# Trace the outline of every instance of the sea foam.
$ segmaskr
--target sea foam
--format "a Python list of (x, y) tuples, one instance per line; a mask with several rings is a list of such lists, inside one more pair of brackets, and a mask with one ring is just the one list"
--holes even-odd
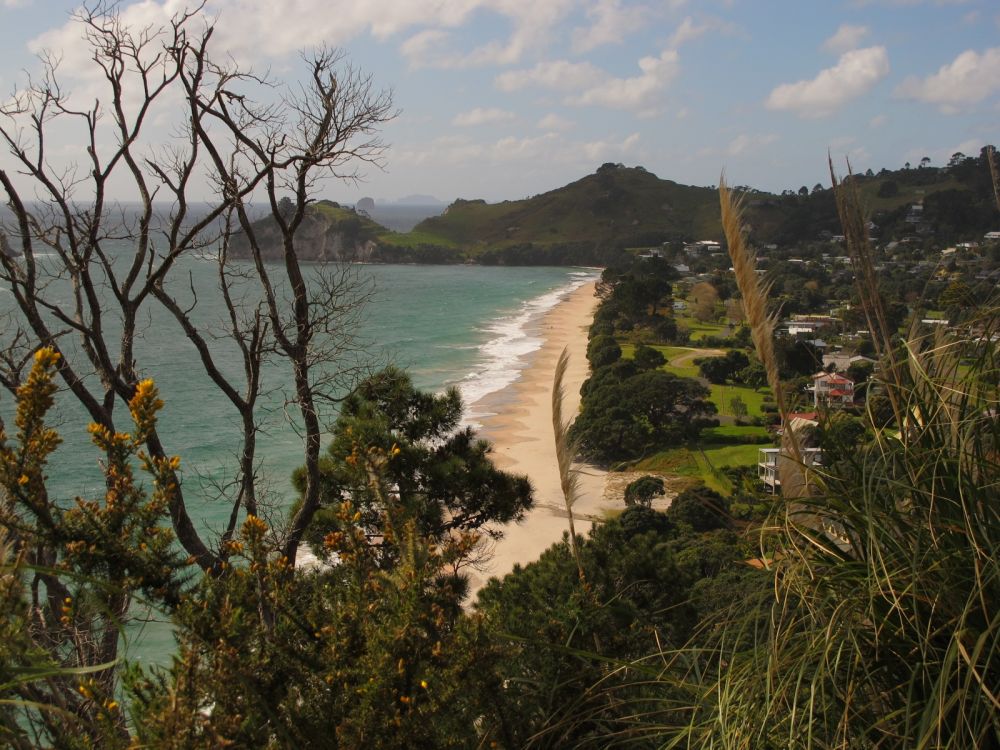
[(486, 397), (507, 388), (519, 379), (521, 372), (528, 364), (530, 355), (539, 350), (544, 342), (538, 328), (544, 316), (574, 291), (599, 277), (592, 271), (570, 273), (571, 281), (563, 286), (522, 303), (517, 310), (494, 321), (482, 329), (489, 338), (478, 347), (477, 363), (473, 371), (454, 384), (459, 389), (466, 407), (464, 424), (479, 428), (478, 419), (492, 414), (483, 402)]

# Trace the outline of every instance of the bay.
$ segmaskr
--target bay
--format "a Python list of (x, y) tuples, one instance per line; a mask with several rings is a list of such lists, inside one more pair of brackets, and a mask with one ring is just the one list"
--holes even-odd
[[(476, 425), (478, 400), (511, 384), (540, 344), (538, 322), (565, 294), (596, 276), (594, 270), (569, 268), (387, 265), (359, 265), (351, 267), (355, 287), (371, 291), (362, 313), (345, 321), (360, 349), (360, 356), (374, 367), (390, 362), (406, 369), (418, 387), (436, 392), (455, 385), (462, 393), (467, 406), (466, 422)], [(159, 423), (167, 452), (181, 456), (183, 486), (193, 520), (209, 538), (224, 525), (231, 510), (227, 501), (214, 499), (232, 475), (239, 435), (236, 412), (203, 372), (195, 348), (163, 312), (151, 306), (135, 346), (141, 373), (155, 379), (165, 404)], [(265, 373), (267, 413), (259, 439), (260, 477), (273, 505), (280, 510), (295, 500), (290, 475), (301, 462), (301, 443), (295, 431), (294, 406), (284, 403), (289, 375), (275, 365)], [(64, 440), (50, 462), (49, 487), (54, 497), (96, 496), (103, 492), (97, 452), (87, 439), (85, 414), (77, 403), (60, 393), (53, 418)], [(197, 301), (196, 318), (221, 335), (225, 316), (212, 261), (185, 259), (174, 282), (177, 296), (187, 304)], [(170, 630), (157, 623), (130, 637), (129, 657), (160, 662), (173, 650)], [(237, 350), (220, 337), (212, 346), (224, 370), (237, 375), (241, 367)], [(0, 413), (9, 424), (13, 402), (7, 393), (0, 400)], [(13, 304), (9, 290), (0, 288), (0, 309)]]

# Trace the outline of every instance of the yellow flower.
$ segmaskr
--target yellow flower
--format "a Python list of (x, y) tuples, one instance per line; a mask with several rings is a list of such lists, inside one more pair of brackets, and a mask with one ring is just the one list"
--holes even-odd
[(40, 366), (45, 367), (54, 366), (58, 361), (60, 356), (55, 350), (50, 347), (43, 347), (36, 352), (34, 356), (35, 362)]
[(427, 689), (429, 684), (426, 680), (421, 680), (420, 683), (421, 688), (425, 689), (426, 690)]

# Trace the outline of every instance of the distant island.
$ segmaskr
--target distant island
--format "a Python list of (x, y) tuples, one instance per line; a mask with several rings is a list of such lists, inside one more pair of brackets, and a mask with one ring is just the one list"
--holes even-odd
[[(659, 177), (640, 166), (606, 163), (589, 175), (555, 190), (520, 200), (489, 203), (481, 199), (457, 199), (440, 214), (427, 216), (406, 231), (395, 230), (380, 221), (380, 205), (371, 198), (361, 199), (354, 209), (327, 200), (312, 204), (299, 234), (299, 253), (304, 259), (378, 262), (473, 263), (492, 265), (606, 265), (630, 250), (701, 241), (723, 242), (716, 188), (684, 185)], [(978, 238), (993, 227), (991, 190), (976, 168), (977, 159), (956, 153), (944, 168), (920, 167), (853, 175), (871, 218), (870, 232), (884, 242), (894, 241), (950, 243)], [(743, 186), (752, 243), (770, 249), (836, 240), (841, 230), (832, 191), (819, 184), (775, 194)], [(273, 220), (264, 218), (257, 225), (268, 257), (281, 255)], [(417, 201), (435, 200), (432, 196), (414, 195), (397, 201), (397, 205), (418, 206)], [(247, 255), (249, 246), (237, 236), (232, 255)]]

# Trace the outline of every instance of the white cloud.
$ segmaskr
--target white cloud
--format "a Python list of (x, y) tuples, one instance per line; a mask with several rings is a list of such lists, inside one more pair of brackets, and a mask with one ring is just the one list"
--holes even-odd
[(449, 36), (447, 32), (440, 29), (428, 29), (417, 33), (403, 42), (399, 50), (407, 59), (424, 59), (448, 40)]
[(675, 49), (708, 33), (714, 31), (729, 35), (734, 35), (740, 33), (739, 28), (733, 24), (718, 18), (712, 17), (705, 18), (700, 22), (695, 22), (691, 16), (687, 16), (681, 22), (670, 37), (667, 44), (669, 48)]
[(765, 146), (774, 142), (779, 138), (774, 134), (753, 135), (747, 134), (740, 134), (731, 141), (726, 149), (728, 154), (732, 156), (737, 156), (751, 149), (756, 149)]
[(869, 123), (869, 127), (874, 129), (879, 128), (885, 125), (888, 121), (888, 117), (884, 114), (879, 114), (872, 118)]
[[(293, 12), (287, 4), (268, 0), (211, 0), (203, 17), (216, 23), (213, 39), (214, 48), (245, 62), (283, 58), (299, 50), (323, 45), (340, 46), (367, 33), (382, 41), (403, 33), (412, 34), (403, 44), (402, 51), (413, 65), (450, 66), (517, 62), (526, 51), (544, 48), (554, 27), (572, 9), (573, 0), (389, 0), (296, 0)], [(497, 28), (511, 29), (507, 36), (497, 38), (471, 50), (458, 52), (447, 47), (457, 38), (447, 32), (468, 22), (475, 13), (500, 16)], [(122, 22), (134, 26), (161, 26), (185, 5), (178, 0), (148, 0), (119, 7)], [(78, 23), (69, 22), (32, 40), (32, 49), (51, 48), (63, 50), (69, 59), (77, 55), (75, 49), (87, 59)]]
[[(454, 39), (453, 35), (437, 35), (435, 46), (405, 44), (401, 50), (413, 67), (456, 68), (491, 65), (508, 65), (516, 63), (528, 52), (536, 52), (547, 47), (553, 28), (573, 8), (574, 0), (546, 0), (542, 3), (535, 0), (423, 0), (412, 5), (431, 5), (430, 13), (419, 24), (429, 26), (458, 26), (474, 10), (490, 11), (503, 17), (514, 27), (508, 38), (492, 40), (469, 51), (452, 51), (447, 43)], [(443, 23), (435, 21), (435, 8), (437, 4), (462, 6), (464, 12), (455, 14), (456, 21), (447, 14)], [(409, 7), (411, 3), (394, 3), (390, 0), (380, 2)], [(367, 2), (357, 4), (367, 7)], [(391, 16), (395, 11), (385, 11)]]
[(630, 77), (615, 77), (587, 62), (577, 63), (564, 60), (545, 61), (529, 69), (509, 71), (496, 77), (495, 84), (500, 90), (510, 92), (532, 86), (571, 92), (564, 100), (566, 104), (578, 106), (597, 106), (638, 111), (643, 116), (654, 112), (666, 88), (678, 71), (678, 55), (675, 49), (666, 49), (658, 57), (648, 56), (638, 60), (639, 75)]
[(396, 151), (393, 158), (394, 164), (420, 166), (428, 164), (465, 166), (476, 163), (507, 164), (514, 162), (533, 164), (542, 161), (547, 164), (574, 165), (591, 169), (593, 164), (611, 160), (622, 160), (636, 154), (640, 141), (639, 133), (632, 133), (621, 139), (599, 139), (588, 141), (572, 141), (553, 131), (536, 136), (506, 136), (490, 142), (476, 142), (465, 137), (443, 137), (414, 148), (403, 148)]
[(868, 92), (889, 73), (889, 61), (885, 47), (877, 46), (848, 52), (841, 56), (835, 66), (823, 70), (813, 79), (780, 85), (773, 90), (766, 101), (766, 106), (771, 109), (792, 111), (803, 117), (823, 117), (831, 114), (848, 102)]
[(870, 29), (866, 26), (858, 25), (842, 24), (832, 36), (825, 40), (822, 46), (824, 50), (838, 55), (851, 50), (858, 48), (862, 40), (869, 35)]
[(474, 126), (511, 120), (515, 117), (513, 113), (508, 111), (497, 108), (475, 108), (466, 112), (460, 113), (454, 117), (452, 123), (457, 126)]
[(642, 28), (648, 16), (648, 9), (641, 5), (631, 5), (624, 7), (621, 0), (597, 0), (596, 4), (587, 10), (586, 15), (592, 25), (574, 29), (572, 33), (572, 50), (577, 53), (584, 53), (603, 45), (619, 43), (628, 35)]
[(657, 57), (647, 56), (637, 61), (641, 72), (638, 76), (624, 78), (610, 77), (574, 96), (569, 97), (568, 103), (579, 105), (592, 105), (618, 109), (634, 110), (643, 115), (652, 114), (663, 95), (664, 91), (676, 75), (678, 70), (678, 55), (676, 50), (666, 49)]
[(549, 113), (540, 119), (537, 124), (537, 128), (551, 131), (564, 131), (575, 127), (575, 123), (554, 113)]
[(910, 77), (897, 87), (894, 93), (898, 96), (937, 105), (945, 112), (953, 113), (958, 112), (961, 105), (967, 105), (982, 101), (1000, 90), (1000, 47), (986, 49), (982, 54), (972, 50), (964, 51), (950, 63), (943, 66), (934, 74), (923, 79)]
[(607, 77), (603, 71), (589, 63), (578, 63), (562, 60), (540, 62), (531, 69), (504, 72), (495, 78), (495, 84), (501, 91), (510, 92), (533, 86), (558, 90), (577, 90), (591, 86)]

